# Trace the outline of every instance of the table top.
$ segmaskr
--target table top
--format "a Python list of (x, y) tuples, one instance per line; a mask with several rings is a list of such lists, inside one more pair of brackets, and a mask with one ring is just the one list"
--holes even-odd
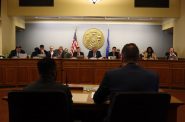
[[(67, 85), (71, 88), (72, 96), (73, 96), (72, 100), (73, 98), (73, 103), (76, 104), (84, 104), (88, 105), (86, 104), (90, 105), (94, 104), (93, 97), (95, 91), (97, 90), (98, 86), (99, 85), (95, 85), (79, 84), (71, 84)], [(184, 102), (173, 96), (171, 96), (171, 104), (176, 105), (183, 105), (184, 103)], [(6, 100), (9, 98), (6, 96), (1, 99)], [(18, 89), (12, 89), (15, 90), (21, 90), (21, 88), (16, 88)], [(163, 90), (160, 90), (160, 92), (163, 92)]]

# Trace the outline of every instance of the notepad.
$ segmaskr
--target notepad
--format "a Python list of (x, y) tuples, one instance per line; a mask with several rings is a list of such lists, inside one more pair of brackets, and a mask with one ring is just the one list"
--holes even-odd
[(73, 98), (73, 102), (87, 102), (87, 101), (89, 94), (86, 94), (82, 93), (84, 94), (80, 93), (74, 93), (72, 94), (73, 96), (72, 100)]
[(91, 94), (91, 98), (93, 98), (93, 97), (95, 93), (96, 92), (92, 92)]

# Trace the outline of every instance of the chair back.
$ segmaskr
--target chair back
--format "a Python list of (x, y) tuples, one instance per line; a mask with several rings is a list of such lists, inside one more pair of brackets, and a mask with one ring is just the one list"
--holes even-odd
[(67, 96), (65, 93), (61, 92), (36, 92), (18, 91), (13, 91), (8, 93), (9, 116), (9, 122), (69, 122), (71, 118), (70, 119), (71, 107), (69, 101), (67, 100)]
[(170, 100), (171, 96), (169, 94), (165, 93), (116, 93), (111, 102), (107, 120), (109, 122), (165, 122), (167, 121), (168, 109), (170, 104)]

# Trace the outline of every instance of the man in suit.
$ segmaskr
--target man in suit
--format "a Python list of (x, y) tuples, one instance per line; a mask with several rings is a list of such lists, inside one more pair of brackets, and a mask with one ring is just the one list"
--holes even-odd
[(91, 58), (98, 58), (102, 57), (101, 52), (97, 50), (96, 46), (95, 48), (94, 46), (90, 52), (89, 50), (88, 56), (89, 60)]
[(8, 58), (19, 57), (19, 54), (25, 54), (25, 52), (26, 51), (22, 50), (21, 46), (16, 46), (15, 50), (12, 50), (9, 55)]
[(165, 55), (168, 61), (169, 60), (178, 60), (178, 58), (177, 54), (174, 50), (174, 48), (169, 48), (168, 52), (165, 53)]
[(61, 46), (56, 50), (55, 51), (57, 58), (64, 58), (65, 54), (65, 51), (64, 51), (62, 46)]
[(149, 71), (146, 70), (140, 67), (137, 63), (137, 61), (139, 57), (139, 50), (137, 46), (133, 43), (129, 43), (124, 46), (122, 50), (122, 58), (123, 66), (119, 68), (110, 70), (111, 71), (106, 72), (106, 73), (98, 89), (95, 93), (93, 98), (95, 103), (102, 103), (104, 102), (116, 92), (120, 92), (118, 91), (125, 92), (157, 92), (159, 87), (159, 77), (156, 73)]
[(31, 55), (32, 59), (34, 57), (37, 57), (39, 52), (39, 48), (37, 47), (35, 47), (34, 50)]
[(82, 51), (81, 53), (80, 47), (77, 47), (75, 52), (73, 53), (73, 57), (84, 57), (84, 53)]
[(116, 47), (112, 47), (112, 52), (109, 52), (108, 56), (116, 56), (116, 59), (119, 59), (119, 53), (117, 52)]
[(39, 75), (39, 80), (35, 82), (32, 83), (24, 88), (25, 91), (61, 91), (67, 94), (68, 97), (70, 102), (72, 102), (72, 96), (69, 88), (66, 86), (62, 84), (60, 84), (56, 82), (57, 73), (56, 69), (57, 70), (56, 64), (54, 60), (55, 59), (47, 58), (42, 58), (44, 59), (40, 59), (37, 64)]
[(66, 86), (62, 84), (60, 84), (56, 82), (57, 73), (56, 69), (57, 70), (56, 64), (54, 60), (55, 59), (47, 58), (42, 58), (44, 59), (40, 59), (37, 64), (38, 68), (39, 76), (40, 76), (39, 80), (27, 86), (22, 90), (27, 91), (32, 91), (30, 92), (39, 91), (56, 91), (60, 92), (60, 91), (66, 94), (67, 98), (67, 100), (70, 104), (69, 105), (69, 111), (72, 112), (72, 103), (73, 103), (72, 99), (72, 95), (70, 89)]
[(40, 50), (39, 48), (38, 55), (41, 57), (46, 57), (48, 54), (46, 50), (44, 49), (44, 45), (40, 45)]
[(54, 47), (52, 46), (50, 46), (50, 50), (48, 51), (47, 56), (49, 58), (56, 58), (57, 56), (56, 52), (54, 51)]

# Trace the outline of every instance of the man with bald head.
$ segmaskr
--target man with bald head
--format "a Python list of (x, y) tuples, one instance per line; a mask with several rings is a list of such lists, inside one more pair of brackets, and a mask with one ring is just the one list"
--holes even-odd
[(105, 73), (104, 77), (98, 89), (95, 93), (93, 98), (95, 103), (102, 103), (106, 101), (109, 98), (116, 92), (158, 92), (159, 84), (159, 77), (156, 73), (149, 71), (146, 70), (139, 66), (137, 62), (139, 58), (139, 50), (135, 43), (129, 43), (124, 46), (122, 50), (122, 60), (123, 66), (119, 68), (113, 69)]

